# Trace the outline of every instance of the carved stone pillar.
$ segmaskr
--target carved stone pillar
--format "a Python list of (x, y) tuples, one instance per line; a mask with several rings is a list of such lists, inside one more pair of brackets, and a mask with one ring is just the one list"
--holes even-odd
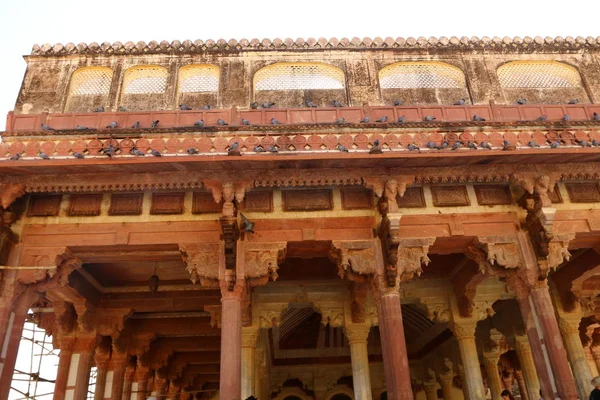
[(463, 394), (463, 398), (464, 400), (468, 400), (469, 396), (469, 391), (466, 381), (467, 383), (467, 378), (465, 372), (465, 370), (462, 364), (458, 364), (458, 371), (461, 383), (461, 387)]
[(574, 378), (569, 365), (566, 352), (563, 345), (554, 309), (548, 287), (545, 285), (531, 291), (531, 299), (537, 315), (539, 324), (555, 379), (558, 395), (563, 400), (575, 400), (577, 397), (577, 390)]
[(457, 340), (465, 375), (465, 379), (468, 391), (468, 396), (467, 400), (477, 400), (485, 398), (485, 392), (475, 340), (475, 333), (476, 323), (460, 324), (454, 322), (452, 326), (453, 333)]
[[(76, 380), (75, 382), (73, 398), (76, 399), (83, 399), (87, 398), (90, 374), (93, 365), (95, 349), (97, 340), (95, 335), (88, 337), (82, 337), (78, 338), (74, 348), (70, 370), (71, 371), (75, 371)], [(77, 363), (74, 362), (76, 357), (78, 359)]]
[(449, 371), (445, 373), (441, 373), (439, 376), (444, 400), (457, 400), (454, 394), (453, 386), (454, 376), (453, 371)]
[(241, 385), (242, 343), (242, 314), (241, 303), (244, 298), (246, 289), (244, 282), (238, 282), (233, 288), (233, 290), (229, 290), (227, 283), (224, 282), (221, 287), (222, 301), (222, 310), (221, 347), (220, 370), (220, 398), (226, 400), (231, 400), (240, 398), (242, 389)]
[(426, 397), (426, 400), (437, 400), (438, 396), (437, 397), (438, 383), (435, 379), (430, 380), (424, 381), (423, 385)]
[(0, 310), (0, 316), (2, 319), (0, 329), (1, 340), (2, 344), (0, 354), (0, 399), (4, 399), (8, 397), (9, 392), (17, 356), (17, 354), (22, 335), (23, 326), (25, 322), (27, 310), (29, 305), (24, 303), (24, 299), (20, 299), (17, 304), (7, 303), (14, 300), (15, 297), (2, 295), (0, 302), (2, 306), (2, 310)]
[(73, 352), (74, 339), (72, 337), (66, 338), (60, 338), (59, 336), (58, 342), (60, 346), (59, 361), (55, 383), (53, 398), (53, 400), (62, 400), (65, 398), (67, 387), (67, 382), (69, 374), (69, 370), (71, 363), (71, 359)]
[(592, 343), (591, 351), (593, 358), (599, 371), (600, 371), (600, 346), (594, 346)]
[(94, 357), (96, 366), (97, 368), (94, 400), (103, 400), (106, 386), (108, 368), (108, 364), (110, 359), (110, 350), (100, 345), (96, 347), (96, 352)]
[(366, 324), (347, 324), (344, 329), (350, 348), (353, 377), (354, 397), (357, 400), (372, 400), (372, 395), (368, 355), (367, 342), (370, 326)]
[(521, 335), (515, 335), (515, 350), (521, 366), (521, 369), (527, 391), (528, 398), (531, 400), (538, 400), (539, 398), (540, 385), (536, 371), (531, 348), (527, 336)]
[(243, 327), (242, 329), (241, 370), (241, 389), (242, 393), (241, 398), (245, 399), (251, 396), (255, 396), (254, 390), (255, 388), (255, 356), (258, 337), (259, 333), (259, 329), (255, 327)]
[(584, 346), (584, 350), (585, 354), (591, 374), (591, 376), (595, 377), (599, 375), (599, 373), (598, 368), (593, 355), (591, 346), (589, 344), (588, 346)]
[[(528, 392), (526, 386), (526, 385), (523, 374), (521, 370), (515, 370), (515, 377), (517, 381), (522, 400), (528, 400), (529, 398)], [(538, 400), (535, 397), (534, 400)]]
[(500, 354), (497, 350), (493, 352), (483, 352), (483, 358), (484, 366), (488, 380), (488, 385), (490, 389), (492, 398), (494, 400), (502, 400), (500, 394), (502, 391), (502, 383), (499, 370), (498, 365)]
[(135, 369), (135, 363), (129, 362), (125, 370), (124, 388), (123, 393), (123, 400), (130, 400), (132, 392), (133, 381), (134, 377)]
[(563, 340), (567, 354), (577, 386), (579, 394), (579, 398), (583, 399), (587, 397), (593, 388), (590, 382), (593, 377), (591, 374), (580, 336), (579, 326), (581, 320), (580, 316), (574, 316), (570, 319), (568, 314), (564, 314), (559, 320), (559, 327)]
[(116, 400), (121, 399), (123, 394), (125, 375), (125, 371), (127, 366), (128, 358), (127, 353), (124, 351), (116, 350), (113, 345), (113, 351), (110, 364), (111, 364), (113, 373), (112, 381), (111, 394), (111, 399)]
[(138, 359), (138, 363), (134, 377), (134, 381), (132, 385), (132, 392), (137, 393), (134, 398), (137, 400), (147, 400), (148, 382), (150, 374), (147, 365), (141, 365)]

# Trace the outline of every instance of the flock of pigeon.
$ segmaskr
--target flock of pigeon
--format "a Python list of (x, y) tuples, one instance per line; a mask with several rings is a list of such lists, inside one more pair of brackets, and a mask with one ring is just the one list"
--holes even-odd
[[(425, 147), (430, 150), (443, 150), (447, 149), (456, 150), (463, 148), (475, 150), (479, 148), (491, 150), (492, 146), (489, 142), (483, 141), (479, 144), (472, 141), (465, 142), (457, 141), (451, 144), (445, 141), (440, 144), (433, 142), (428, 142)], [(253, 148), (255, 153), (279, 153), (279, 147), (272, 145), (265, 149), (262, 145), (258, 145)], [(114, 157), (120, 151), (111, 144), (99, 152), (110, 158)], [(582, 140), (575, 141), (582, 147), (600, 147), (600, 141), (594, 139), (590, 141)], [(250, 104), (250, 109), (273, 108), (276, 103), (270, 102), (262, 103), (254, 102)], [(237, 156), (241, 155), (238, 142), (234, 142), (227, 149), (227, 155)], [(383, 151), (379, 140), (375, 140), (369, 151), (370, 154), (381, 154)], [(501, 150), (516, 150), (516, 146), (505, 139)], [(146, 156), (145, 152), (133, 147), (130, 151), (131, 156)], [(420, 147), (416, 143), (412, 143), (407, 146), (408, 151), (420, 151)], [(557, 140), (548, 143), (550, 148), (555, 149), (561, 147), (561, 142)], [(105, 128), (110, 129), (116, 129), (120, 126), (117, 121), (113, 121)], [(378, 123), (385, 123), (390, 121), (386, 115), (374, 120)], [(194, 122), (194, 127), (204, 127), (206, 123), (202, 119)], [(341, 152), (350, 152), (344, 145), (338, 144), (336, 149)], [(157, 157), (162, 157), (161, 151), (152, 149), (150, 155)], [(77, 159), (85, 158), (84, 154), (75, 151), (71, 154)], [(45, 131), (55, 130), (47, 124), (42, 123), (40, 128)], [(189, 148), (185, 151), (191, 155), (200, 153), (196, 148)], [(316, 104), (307, 99), (305, 106), (311, 108), (318, 108)], [(422, 119), (426, 122), (435, 121), (437, 117), (428, 115)], [(462, 106), (466, 105), (466, 99), (459, 99), (453, 105)], [(45, 152), (39, 151), (39, 157), (46, 160), (51, 159)], [(331, 104), (335, 107), (343, 107), (343, 103), (334, 99)], [(363, 123), (371, 123), (371, 117), (365, 116), (358, 122)], [(222, 119), (217, 119), (217, 126), (228, 126), (227, 122)], [(480, 122), (487, 120), (475, 114), (471, 120)], [(8, 160), (20, 160), (21, 153), (15, 153)], [(528, 146), (532, 148), (542, 147), (534, 141), (529, 141)], [(600, 114), (594, 111), (592, 120), (600, 122)], [(194, 109), (184, 104), (179, 104), (180, 110), (192, 110)], [(515, 102), (520, 105), (527, 104), (527, 99), (521, 98)], [(151, 128), (158, 128), (160, 120), (154, 120), (151, 124)], [(76, 130), (90, 130), (87, 126), (76, 125)], [(270, 123), (274, 125), (282, 124), (277, 119), (271, 118)], [(404, 102), (395, 99), (393, 106), (402, 106)], [(130, 127), (134, 129), (141, 128), (138, 120)], [(406, 121), (404, 114), (397, 119), (398, 124)], [(345, 124), (345, 118), (338, 118), (335, 124)], [(98, 107), (92, 112), (105, 112), (105, 107)], [(546, 121), (547, 117), (543, 114), (535, 121)], [(242, 118), (242, 125), (252, 125), (247, 119)], [(205, 105), (199, 110), (211, 110), (211, 105)], [(569, 114), (565, 114), (562, 119), (566, 122), (570, 120)], [(567, 104), (577, 104), (580, 100), (572, 99)], [(123, 112), (129, 111), (121, 105), (118, 111)]]

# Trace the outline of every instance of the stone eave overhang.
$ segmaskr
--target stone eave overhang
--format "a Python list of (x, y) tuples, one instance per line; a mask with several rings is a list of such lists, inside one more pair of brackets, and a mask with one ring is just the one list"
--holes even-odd
[(600, 49), (600, 37), (565, 37), (534, 37), (495, 38), (483, 37), (453, 37), (385, 38), (374, 38), (310, 39), (262, 39), (220, 40), (172, 41), (128, 42), (77, 44), (33, 45), (31, 56), (62, 56), (75, 54), (88, 55), (133, 55), (156, 54), (203, 54), (214, 53), (221, 54), (260, 51), (323, 51), (350, 50), (354, 51), (383, 50), (440, 52), (449, 51), (468, 51), (514, 53), (530, 53), (534, 52), (565, 53), (588, 51), (596, 51)]

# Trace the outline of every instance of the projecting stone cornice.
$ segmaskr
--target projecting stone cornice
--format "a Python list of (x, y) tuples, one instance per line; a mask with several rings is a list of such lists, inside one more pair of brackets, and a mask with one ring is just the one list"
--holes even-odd
[(308, 187), (339, 186), (369, 186), (370, 179), (374, 177), (383, 180), (408, 178), (417, 185), (429, 184), (508, 183), (512, 181), (515, 174), (529, 173), (537, 176), (552, 175), (556, 181), (589, 180), (597, 181), (600, 177), (600, 166), (596, 163), (487, 165), (474, 165), (450, 167), (396, 168), (379, 168), (371, 167), (359, 168), (350, 166), (357, 163), (356, 159), (349, 159), (348, 168), (302, 168), (285, 170), (273, 168), (268, 170), (260, 169), (251, 163), (245, 168), (226, 170), (189, 171), (178, 172), (174, 171), (157, 173), (135, 172), (122, 173), (118, 172), (120, 165), (110, 161), (89, 166), (89, 171), (105, 171), (111, 167), (115, 167), (115, 172), (89, 172), (78, 174), (44, 174), (44, 169), (52, 163), (56, 168), (72, 166), (72, 160), (67, 160), (64, 165), (58, 160), (46, 161), (31, 170), (29, 175), (6, 175), (0, 179), (0, 184), (7, 187), (18, 184), (24, 193), (126, 192), (150, 190), (194, 190), (206, 188), (203, 182), (209, 179), (213, 182), (227, 182), (233, 179), (244, 180), (252, 188)]
[(95, 42), (88, 44), (82, 43), (75, 45), (74, 43), (33, 45), (31, 56), (62, 56), (74, 54), (105, 55), (109, 56), (155, 54), (196, 54), (229, 52), (234, 53), (250, 51), (291, 51), (322, 50), (326, 51), (339, 50), (428, 50), (429, 52), (437, 50), (461, 50), (495, 52), (555, 52), (562, 51), (569, 52), (600, 48), (600, 37), (554, 37), (512, 37), (481, 37), (453, 37), (448, 38), (444, 37), (393, 38), (389, 37), (383, 38), (338, 38), (278, 39), (242, 39), (238, 41), (234, 39), (202, 40), (169, 41), (131, 42), (124, 43), (119, 42), (99, 44)]

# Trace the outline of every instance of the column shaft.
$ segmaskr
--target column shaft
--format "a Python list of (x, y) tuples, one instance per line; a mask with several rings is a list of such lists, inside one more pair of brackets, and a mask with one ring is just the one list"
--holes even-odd
[(14, 312), (9, 312), (4, 339), (0, 352), (0, 399), (6, 399), (9, 393), (20, 342), (22, 336), (23, 326), (25, 322), (27, 309), (20, 306), (17, 306)]
[[(521, 395), (521, 399), (524, 400), (529, 400), (529, 395), (526, 386), (522, 371), (515, 371), (515, 376), (519, 387), (519, 391)], [(537, 398), (532, 399), (537, 400)]]
[(528, 397), (531, 400), (535, 400), (539, 399), (540, 384), (537, 375), (530, 345), (526, 337), (518, 337), (515, 339), (516, 347), (516, 352), (521, 368), (522, 373), (527, 391)]
[(457, 340), (463, 366), (468, 393), (468, 400), (479, 400), (485, 398), (485, 392), (475, 340), (475, 324), (460, 325), (454, 324), (454, 333)]
[(95, 387), (94, 400), (104, 400), (104, 394), (106, 385), (107, 373), (107, 365), (98, 365), (97, 367), (96, 382)]
[(426, 397), (426, 400), (437, 400), (437, 386), (438, 388), (437, 382), (431, 382), (433, 383), (426, 382), (424, 385), (424, 389)]
[(59, 362), (57, 370), (57, 374), (54, 389), (53, 400), (63, 400), (65, 397), (69, 372), (70, 364), (71, 364), (72, 350), (65, 346), (61, 350), (59, 354)]
[(595, 377), (599, 375), (597, 365), (593, 356), (591, 347), (589, 345), (584, 347), (584, 350), (585, 354), (591, 374), (592, 377)]
[(372, 400), (372, 392), (370, 378), (370, 372), (368, 355), (367, 340), (370, 328), (368, 325), (360, 325), (348, 324), (345, 328), (345, 332), (349, 343), (351, 354), (351, 360), (353, 376), (354, 396), (355, 400)]
[(86, 399), (88, 391), (90, 374), (93, 363), (93, 358), (94, 354), (92, 349), (78, 354), (79, 360), (77, 367), (76, 374), (75, 372), (76, 380), (74, 390), (74, 399)]
[(251, 346), (242, 347), (241, 354), (242, 361), (241, 372), (242, 376), (241, 381), (242, 389), (242, 399), (245, 399), (253, 395), (254, 395), (254, 385), (255, 365), (254, 361), (255, 355), (255, 347)]
[(543, 287), (531, 291), (531, 298), (534, 305), (550, 361), (557, 389), (558, 395), (562, 400), (573, 400), (577, 399), (577, 391), (575, 382), (567, 359), (567, 355), (563, 345), (559, 329), (549, 291), (547, 287)]
[(220, 391), (219, 398), (223, 400), (238, 400), (241, 396), (241, 361), (242, 357), (241, 346), (242, 328), (241, 293), (228, 292), (228, 288), (222, 288), (222, 320), (221, 337), (220, 380)]
[(146, 400), (147, 398), (148, 377), (137, 382), (138, 384), (136, 397), (136, 400)]
[(442, 388), (443, 398), (445, 400), (454, 400), (455, 397), (453, 393), (453, 375), (451, 374), (448, 376), (440, 376), (441, 388)]
[(502, 400), (500, 394), (502, 391), (502, 382), (498, 368), (499, 354), (484, 354), (484, 365), (486, 373), (488, 380), (488, 385), (490, 389), (492, 400)]
[(126, 354), (120, 353), (114, 353), (113, 356), (114, 373), (112, 382), (111, 393), (111, 398), (114, 400), (118, 400), (122, 398), (123, 393), (125, 376), (125, 372), (127, 364), (127, 358)]
[(591, 374), (588, 362), (583, 347), (579, 333), (579, 325), (580, 319), (574, 320), (567, 320), (561, 317), (560, 324), (560, 329), (567, 354), (577, 386), (580, 398), (585, 399), (589, 394), (593, 388), (590, 382), (593, 377)]
[(531, 350), (537, 376), (544, 400), (554, 400), (554, 390), (552, 384), (553, 378), (549, 371), (538, 330), (535, 323), (535, 319), (529, 300), (529, 296), (525, 295), (519, 295), (517, 292), (517, 299)]
[(382, 295), (378, 305), (379, 323), (382, 346), (385, 378), (386, 382), (388, 398), (390, 400), (413, 400), (413, 395), (411, 387), (411, 382), (402, 317), (400, 298), (398, 292), (388, 292)]

